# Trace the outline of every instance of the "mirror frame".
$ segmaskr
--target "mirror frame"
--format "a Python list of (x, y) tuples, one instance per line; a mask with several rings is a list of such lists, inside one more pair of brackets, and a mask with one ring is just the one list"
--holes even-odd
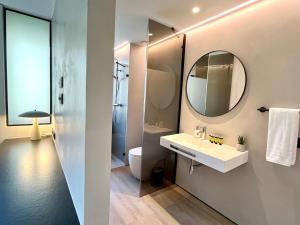
[[(243, 63), (240, 59), (240, 58), (235, 55), (234, 53), (224, 50), (213, 50), (199, 57), (197, 60), (193, 65), (189, 71), (187, 77), (186, 76), (185, 92), (187, 101), (189, 106), (198, 114), (205, 117), (212, 118), (223, 116), (226, 114), (230, 112), (237, 107), (243, 98), (245, 94), (247, 87), (248, 80), (247, 73), (245, 67)], [(198, 61), (199, 60), (205, 56), (211, 53), (218, 52), (220, 51), (225, 52), (227, 52), (231, 54), (239, 60), (243, 67), (244, 72), (245, 76), (245, 86), (242, 94), (239, 100), (235, 105), (235, 106), (225, 113), (217, 116), (213, 116), (205, 115), (196, 110), (193, 105), (191, 103), (189, 98), (188, 97), (188, 92), (187, 88), (188, 82), (189, 77), (192, 70)]]

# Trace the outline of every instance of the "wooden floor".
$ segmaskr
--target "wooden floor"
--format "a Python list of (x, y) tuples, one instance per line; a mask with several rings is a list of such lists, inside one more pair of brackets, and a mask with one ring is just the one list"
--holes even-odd
[(199, 200), (176, 185), (165, 188), (150, 195), (147, 195), (141, 198), (138, 197), (139, 193), (139, 182), (132, 176), (128, 167), (120, 167), (122, 168), (113, 169), (111, 177), (111, 197), (110, 220), (110, 225), (233, 225), (233, 223), (203, 203)]

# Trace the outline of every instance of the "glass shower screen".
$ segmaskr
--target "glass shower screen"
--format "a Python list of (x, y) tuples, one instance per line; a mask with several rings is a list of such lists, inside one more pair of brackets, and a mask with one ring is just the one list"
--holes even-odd
[[(51, 29), (51, 25), (50, 21), (38, 18), (9, 10), (5, 10), (5, 18), (6, 72), (7, 125), (20, 125), (31, 124), (33, 120), (18, 117), (18, 115), (27, 111), (37, 110), (51, 113), (51, 71), (50, 73), (51, 41), (50, 37)], [(50, 123), (50, 118), (40, 119), (40, 123)]]

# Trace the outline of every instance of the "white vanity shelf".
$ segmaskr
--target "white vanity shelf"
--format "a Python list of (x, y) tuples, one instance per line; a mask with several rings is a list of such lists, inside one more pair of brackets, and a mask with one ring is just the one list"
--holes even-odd
[(206, 140), (201, 140), (191, 135), (184, 133), (177, 134), (160, 137), (160, 145), (169, 149), (177, 153), (193, 160), (223, 173), (225, 173), (243, 164), (247, 163), (248, 159), (248, 151), (243, 152), (237, 151), (234, 147), (226, 145), (217, 145), (210, 142)]

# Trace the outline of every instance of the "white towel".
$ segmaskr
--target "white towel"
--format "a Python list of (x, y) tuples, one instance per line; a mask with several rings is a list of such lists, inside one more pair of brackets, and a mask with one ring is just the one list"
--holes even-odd
[(296, 160), (297, 147), (297, 143), (299, 131), (299, 109), (291, 109), (275, 108), (271, 108), (269, 114), (268, 137), (267, 149), (266, 156), (266, 160), (270, 162), (276, 163), (281, 165), (288, 166), (294, 165)]

